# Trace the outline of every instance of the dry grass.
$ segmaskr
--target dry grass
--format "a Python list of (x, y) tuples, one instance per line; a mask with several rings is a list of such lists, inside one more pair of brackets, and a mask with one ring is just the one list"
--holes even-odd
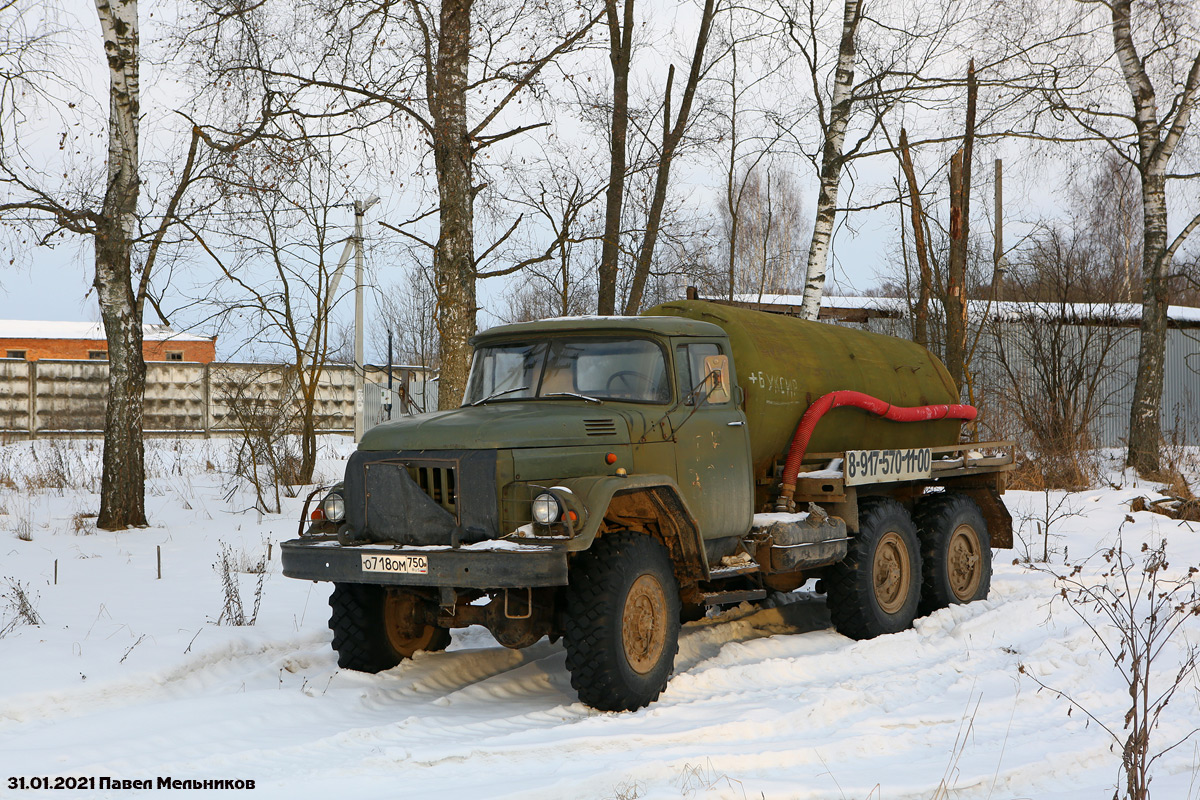
[(95, 520), (98, 514), (91, 512), (79, 511), (71, 516), (71, 530), (76, 535), (91, 535), (96, 533)]
[[(259, 559), (253, 559), (244, 551), (236, 551), (224, 542), (219, 542), (220, 551), (218, 560), (213, 566), (221, 581), (224, 602), (222, 611), (216, 620), (217, 625), (241, 626), (254, 625), (261, 606), (262, 596), (267, 570), (267, 559), (265, 553)], [(241, 588), (239, 576), (242, 573), (257, 575), (252, 610), (247, 615), (241, 593)]]
[(0, 593), (0, 599), (4, 599), (6, 621), (0, 625), (0, 640), (20, 625), (31, 625), (36, 626), (45, 624), (43, 619), (37, 611), (36, 606), (38, 598), (36, 594), (31, 598), (27, 586), (13, 578), (9, 577), (4, 579), (4, 591)]

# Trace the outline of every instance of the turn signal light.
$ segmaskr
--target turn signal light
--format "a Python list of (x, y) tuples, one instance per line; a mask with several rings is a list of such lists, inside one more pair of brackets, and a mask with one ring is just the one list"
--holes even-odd
[(617, 459), (617, 454), (610, 452), (605, 456), (605, 460), (608, 465), (612, 465), (616, 463)]
[(321, 521), (325, 519), (325, 515), (321, 507), (316, 507), (312, 512), (310, 516), (311, 520), (316, 521)]

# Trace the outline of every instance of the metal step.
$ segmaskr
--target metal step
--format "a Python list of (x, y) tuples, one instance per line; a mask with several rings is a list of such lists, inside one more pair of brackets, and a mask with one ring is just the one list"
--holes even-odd
[(709, 606), (737, 604), (743, 602), (765, 599), (768, 593), (766, 589), (749, 589), (706, 593), (702, 595), (704, 604)]
[(747, 563), (735, 566), (721, 567), (717, 567), (710, 569), (710, 580), (715, 580), (728, 578), (746, 574), (758, 573), (762, 571), (762, 567), (753, 560)]

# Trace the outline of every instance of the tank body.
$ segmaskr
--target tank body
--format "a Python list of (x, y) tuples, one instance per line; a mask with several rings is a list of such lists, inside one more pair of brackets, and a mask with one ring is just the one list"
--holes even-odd
[[(959, 394), (945, 366), (929, 351), (914, 342), (846, 327), (700, 301), (676, 301), (648, 309), (645, 314), (679, 316), (717, 324), (729, 335), (738, 383), (743, 389), (755, 477), (763, 478), (786, 453), (802, 414), (816, 399), (833, 390), (856, 390), (900, 406), (959, 403)], [(954, 420), (908, 423), (891, 422), (855, 408), (837, 408), (826, 414), (815, 429), (808, 452), (833, 452), (858, 449), (889, 449), (956, 444), (962, 423)]]

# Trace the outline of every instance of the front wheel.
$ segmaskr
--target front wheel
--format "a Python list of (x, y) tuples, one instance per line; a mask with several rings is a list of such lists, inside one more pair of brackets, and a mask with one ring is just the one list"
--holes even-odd
[(567, 595), (564, 643), (572, 684), (582, 702), (600, 710), (617, 711), (636, 710), (656, 700), (670, 677), (678, 647), (680, 624), (679, 590), (666, 548), (652, 537), (627, 532), (605, 534), (587, 551), (580, 554), (572, 565)]
[(422, 623), (418, 618), (420, 598), (404, 590), (386, 588), (380, 585), (337, 583), (329, 600), (331, 611), (329, 627), (333, 632), (333, 646), (338, 655), (338, 665), (343, 668), (374, 673), (392, 668), (421, 650), (434, 651), (444, 650), (450, 642), (449, 629)]
[(915, 618), (920, 595), (921, 573), (921, 555), (912, 519), (901, 504), (891, 498), (870, 498), (861, 502), (859, 516), (859, 533), (851, 543), (847, 557), (834, 567), (827, 583), (828, 602), (831, 619), (839, 632), (856, 639), (867, 639), (908, 629)]

